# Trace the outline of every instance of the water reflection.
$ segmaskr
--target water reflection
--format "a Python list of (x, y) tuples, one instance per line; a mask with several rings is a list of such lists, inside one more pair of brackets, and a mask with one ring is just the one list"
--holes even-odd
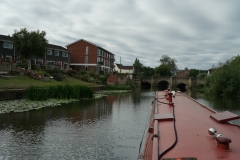
[[(114, 159), (123, 160), (136, 159), (138, 155), (139, 145), (142, 138), (150, 108), (151, 103), (155, 94), (156, 88), (151, 88), (147, 89), (140, 89), (134, 92), (114, 94), (95, 100), (89, 100), (67, 104), (61, 106), (44, 108), (27, 112), (20, 113), (0, 114), (0, 136), (1, 142), (0, 159), (78, 159), (82, 160), (97, 159), (103, 160)], [(193, 97), (202, 103), (216, 110), (222, 110), (227, 109), (239, 113), (239, 102), (208, 97), (196, 92), (188, 91), (187, 94)]]
[(85, 160), (94, 159), (101, 159), (105, 160), (112, 159), (136, 159), (138, 152), (140, 139), (141, 140), (147, 118), (147, 114), (150, 107), (151, 101), (154, 95), (153, 91), (138, 91), (130, 93), (115, 94), (99, 99), (82, 101), (55, 107), (48, 107), (27, 112), (20, 113), (0, 114), (0, 134), (1, 144), (0, 157), (3, 159), (81, 159)]

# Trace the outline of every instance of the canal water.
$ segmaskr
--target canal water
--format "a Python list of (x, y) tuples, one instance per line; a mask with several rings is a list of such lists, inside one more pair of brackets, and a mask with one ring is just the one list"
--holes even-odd
[[(34, 159), (45, 160), (60, 159), (64, 160), (68, 159), (79, 160), (137, 160), (140, 145), (146, 125), (147, 119), (149, 115), (151, 103), (155, 94), (155, 90), (142, 90), (144, 89), (133, 92), (113, 94), (96, 100), (86, 100), (69, 104), (65, 104), (55, 107), (48, 107), (37, 110), (33, 110), (28, 112), (4, 114), (0, 114), (0, 160), (6, 159), (10, 160), (21, 159), (31, 160)], [(186, 94), (192, 94), (194, 98), (198, 100), (206, 105), (210, 104), (214, 109), (215, 102), (209, 102), (206, 98), (201, 95), (186, 92)], [(240, 108), (236, 109), (237, 104), (230, 107), (234, 112), (239, 113)], [(224, 107), (219, 107), (220, 111)]]

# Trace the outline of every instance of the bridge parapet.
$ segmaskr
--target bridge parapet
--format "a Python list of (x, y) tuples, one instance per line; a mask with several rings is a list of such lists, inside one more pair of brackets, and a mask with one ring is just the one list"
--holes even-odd
[(183, 84), (187, 85), (189, 87), (194, 87), (199, 84), (204, 84), (204, 80), (205, 80), (204, 78), (200, 78), (184, 77), (178, 77), (162, 76), (157, 76), (159, 77), (151, 76), (147, 76), (149, 77), (144, 77), (140, 80), (144, 83), (150, 83), (152, 87), (157, 87), (159, 82), (164, 81), (168, 82), (168, 84), (172, 87), (176, 88), (178, 84), (182, 83)]

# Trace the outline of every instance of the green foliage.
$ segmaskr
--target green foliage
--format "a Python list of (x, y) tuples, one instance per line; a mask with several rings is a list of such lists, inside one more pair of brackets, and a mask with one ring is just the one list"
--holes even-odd
[(67, 99), (72, 99), (89, 98), (93, 98), (93, 92), (91, 88), (87, 86), (81, 85), (53, 85), (45, 88), (43, 88), (32, 86), (27, 89), (27, 98), (30, 100), (39, 100), (39, 101), (43, 100), (47, 100), (48, 98)]
[(207, 73), (201, 73), (197, 75), (196, 78), (203, 78), (207, 77)]
[(141, 75), (143, 64), (141, 64), (139, 60), (138, 61), (137, 57), (133, 65), (134, 67), (134, 72), (137, 76), (137, 78), (141, 78), (142, 75)]
[(27, 69), (28, 68), (28, 64), (27, 60), (23, 59), (19, 61), (16, 65), (17, 69), (19, 66), (19, 68), (23, 68)]
[(150, 67), (147, 67), (143, 66), (142, 68), (143, 76), (153, 76), (154, 74), (154, 69)]
[(239, 61), (240, 57), (238, 55), (237, 57), (233, 57), (233, 58), (229, 60), (224, 63), (219, 63), (219, 67), (214, 70), (211, 75), (212, 76), (207, 77), (206, 81), (205, 82), (206, 89), (208, 93), (212, 93), (218, 95), (227, 96), (236, 97), (240, 98), (240, 69), (239, 71), (240, 65)]
[(161, 76), (171, 76), (172, 75), (170, 66), (165, 64), (162, 64), (158, 67), (154, 68), (155, 76), (157, 74)]
[(189, 72), (188, 77), (196, 77), (199, 73), (200, 72), (196, 69), (191, 69)]
[(44, 70), (51, 75), (53, 75), (55, 73), (59, 74), (59, 73), (63, 72), (61, 70), (57, 68), (55, 68), (49, 69), (51, 68)]
[(165, 55), (164, 54), (160, 60), (161, 65), (166, 65), (170, 68), (171, 76), (172, 76), (176, 75), (177, 67), (176, 63), (177, 61), (173, 58), (168, 57), (170, 56)]
[(58, 81), (62, 81), (64, 77), (62, 74), (58, 73), (53, 73), (53, 79), (57, 80)]
[(25, 28), (21, 29), (20, 30), (20, 31), (15, 30), (14, 34), (12, 35), (13, 39), (13, 44), (15, 49), (20, 53), (23, 58), (29, 59), (33, 57), (43, 57), (46, 52), (46, 50), (48, 42), (45, 37), (46, 36), (46, 32), (44, 31), (40, 32), (39, 30), (30, 32)]

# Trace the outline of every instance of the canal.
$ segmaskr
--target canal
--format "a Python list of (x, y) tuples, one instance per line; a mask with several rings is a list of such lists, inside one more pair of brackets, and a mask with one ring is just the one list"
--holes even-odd
[[(4, 159), (35, 159), (46, 160), (55, 159), (102, 160), (135, 160), (138, 156), (139, 146), (142, 139), (150, 109), (151, 103), (155, 94), (155, 89), (143, 90), (144, 89), (133, 92), (113, 94), (99, 99), (76, 102), (55, 107), (48, 107), (37, 110), (33, 110), (28, 112), (4, 114), (0, 114), (0, 137), (1, 141), (0, 160)], [(206, 97), (200, 94), (187, 91), (186, 94), (188, 94), (202, 103), (216, 110), (230, 110), (240, 115), (239, 101), (222, 100)]]

